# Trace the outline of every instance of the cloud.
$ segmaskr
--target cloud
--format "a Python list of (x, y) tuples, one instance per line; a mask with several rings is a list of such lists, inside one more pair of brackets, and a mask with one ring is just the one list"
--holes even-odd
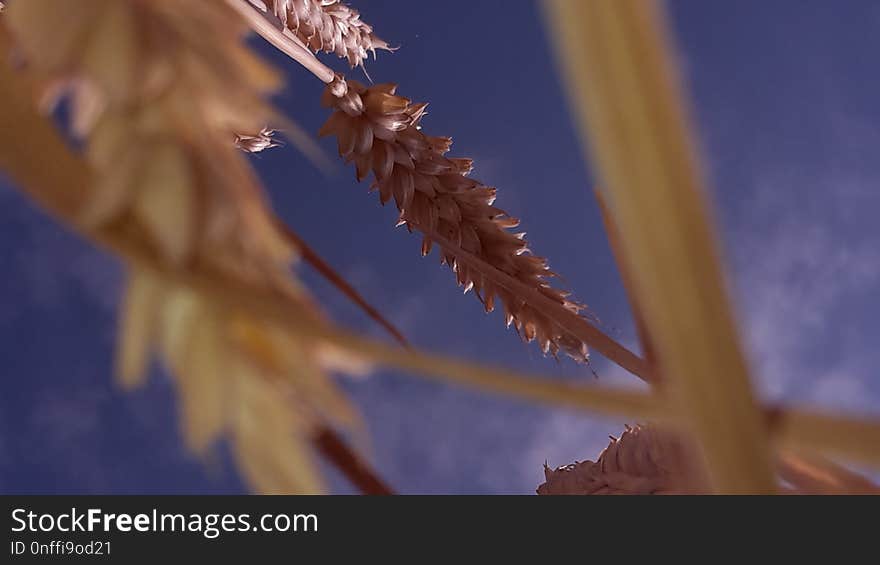
[(871, 211), (880, 208), (880, 197), (872, 187), (878, 179), (869, 171), (830, 169), (825, 176), (807, 176), (781, 166), (761, 172), (745, 202), (746, 217), (731, 230), (727, 246), (732, 253), (733, 272), (745, 340), (760, 389), (771, 399), (819, 403), (826, 407), (877, 410), (880, 400), (870, 387), (880, 355), (868, 336), (878, 334), (877, 319), (866, 315), (866, 306), (873, 303), (880, 280), (880, 240)]
[(859, 369), (847, 370), (840, 367), (836, 367), (816, 378), (811, 389), (811, 399), (818, 404), (841, 409), (852, 409), (867, 412), (876, 409), (876, 397), (873, 398)]

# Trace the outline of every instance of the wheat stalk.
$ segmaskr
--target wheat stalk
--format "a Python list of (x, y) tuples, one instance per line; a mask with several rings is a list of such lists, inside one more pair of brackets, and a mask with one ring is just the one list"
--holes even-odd
[(824, 457), (814, 454), (792, 452), (785, 452), (779, 457), (777, 466), (780, 478), (790, 486), (795, 493), (806, 494), (867, 494), (880, 495), (880, 486), (874, 483), (864, 476), (851, 470), (836, 464)]
[(285, 236), (296, 248), (305, 262), (309, 264), (320, 274), (355, 304), (361, 308), (364, 313), (382, 327), (402, 346), (408, 347), (408, 341), (401, 331), (388, 320), (374, 307), (347, 281), (334, 270), (312, 247), (290, 228), (278, 221), (279, 228)]
[(772, 492), (774, 486), (770, 463), (770, 453), (728, 300), (687, 116), (661, 7), (653, 0), (622, 0), (618, 2), (568, 2), (548, 0), (547, 5), (572, 95), (573, 105), (603, 181), (610, 211), (621, 231), (621, 241), (635, 280), (635, 289), (670, 398), (690, 421), (688, 426), (706, 456), (713, 480), (720, 492)]

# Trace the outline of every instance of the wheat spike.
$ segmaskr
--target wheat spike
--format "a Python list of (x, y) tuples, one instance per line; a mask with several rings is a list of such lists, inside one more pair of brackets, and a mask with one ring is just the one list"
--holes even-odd
[(388, 44), (373, 33), (373, 28), (361, 19), (358, 11), (337, 0), (250, 0), (253, 5), (276, 18), (279, 24), (306, 46), (315, 52), (333, 53), (346, 60), (352, 68), (363, 65), (364, 60), (372, 53), (375, 58), (375, 50), (391, 50)]
[(503, 306), (507, 322), (527, 341), (536, 340), (544, 352), (556, 355), (560, 350), (580, 362), (589, 358), (586, 343), (565, 330), (533, 296), (577, 315), (585, 306), (568, 299), (568, 293), (550, 286), (548, 279), (553, 275), (544, 258), (531, 254), (524, 233), (511, 232), (520, 222), (494, 205), (496, 190), (468, 177), (472, 167), (471, 159), (446, 157), (452, 141), (447, 137), (434, 137), (423, 134), (418, 125), (425, 113), (426, 104), (416, 104), (396, 94), (396, 85), (382, 84), (367, 87), (358, 82), (337, 77), (325, 90), (322, 102), (334, 110), (319, 134), (336, 136), (340, 155), (347, 161), (355, 163), (357, 180), (363, 180), (371, 173), (382, 204), (394, 199), (400, 214), (399, 223), (423, 233), (422, 254), (427, 256), (435, 243), (442, 249), (440, 259), (452, 268), (459, 284), (467, 291), (473, 289), (487, 312), (493, 311), (497, 298)]
[(638, 426), (632, 427), (628, 426), (619, 438), (612, 437), (610, 443), (601, 453), (596, 461), (582, 461), (552, 469), (545, 464), (545, 482), (536, 489), (539, 495), (571, 494), (590, 495), (615, 494), (671, 494), (701, 491), (704, 483), (691, 450), (672, 432), (652, 426)]

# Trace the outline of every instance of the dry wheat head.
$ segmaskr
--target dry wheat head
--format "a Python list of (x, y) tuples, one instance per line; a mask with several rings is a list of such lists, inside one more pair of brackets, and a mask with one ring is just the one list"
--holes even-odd
[(537, 493), (543, 495), (569, 494), (588, 495), (617, 494), (669, 494), (699, 491), (700, 475), (691, 453), (675, 433), (652, 426), (637, 425), (633, 427), (627, 426), (620, 438), (613, 438), (595, 462), (585, 461), (562, 466), (552, 470), (545, 464), (545, 482), (537, 488)]
[[(358, 181), (372, 173), (382, 204), (394, 198), (400, 213), (399, 224), (423, 232), (422, 253), (426, 256), (435, 244), (441, 248), (441, 261), (450, 265), (466, 292), (473, 289), (487, 311), (493, 311), (497, 298), (503, 305), (508, 326), (512, 325), (523, 339), (538, 342), (544, 352), (555, 356), (561, 351), (580, 362), (589, 360), (588, 342), (594, 340), (605, 353), (626, 358), (628, 368), (639, 364), (629, 355), (590, 324), (597, 321), (581, 304), (569, 299), (569, 293), (549, 285), (551, 273), (545, 259), (531, 254), (523, 233), (511, 232), (520, 222), (493, 204), (496, 190), (468, 177), (472, 167), (471, 159), (445, 157), (451, 145), (451, 138), (427, 136), (421, 132), (420, 124), (427, 104), (415, 104), (395, 94), (396, 85), (384, 84), (367, 87), (355, 81), (347, 81), (312, 57), (303, 58), (295, 49), (288, 54), (329, 84), (323, 95), (323, 104), (335, 110), (321, 130), (321, 135), (336, 135), (340, 153), (346, 160), (355, 162)], [(300, 18), (283, 19), (279, 14), (299, 8), (313, 10), (318, 6), (309, 3), (267, 2), (251, 0), (269, 19), (276, 18), (290, 39), (303, 32)], [(254, 28), (283, 50), (283, 41), (257, 23)], [(338, 5), (334, 2), (324, 2), (324, 8)]]
[(544, 312), (530, 297), (536, 295), (576, 314), (585, 307), (568, 299), (568, 293), (551, 286), (547, 280), (553, 275), (544, 258), (531, 254), (524, 234), (511, 231), (520, 221), (493, 205), (497, 191), (469, 177), (472, 166), (471, 159), (446, 157), (452, 142), (450, 138), (428, 136), (420, 130), (420, 122), (428, 105), (414, 103), (396, 94), (396, 85), (380, 84), (367, 87), (358, 82), (337, 77), (325, 90), (322, 103), (334, 110), (319, 134), (336, 136), (340, 155), (347, 161), (355, 163), (357, 180), (366, 179), (371, 173), (382, 204), (394, 199), (400, 213), (399, 224), (423, 233), (422, 254), (427, 255), (435, 243), (441, 250), (441, 261), (453, 268), (459, 284), (467, 291), (473, 289), (488, 313), (493, 310), (497, 299), (503, 305), (507, 322), (527, 341), (537, 340), (544, 352), (555, 355), (561, 351), (580, 361), (586, 360), (588, 355), (586, 344), (568, 333)]

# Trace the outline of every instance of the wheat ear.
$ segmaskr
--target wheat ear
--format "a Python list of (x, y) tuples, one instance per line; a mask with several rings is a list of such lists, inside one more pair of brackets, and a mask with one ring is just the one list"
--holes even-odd
[(347, 60), (351, 67), (361, 66), (370, 53), (375, 57), (376, 50), (393, 50), (386, 42), (375, 35), (372, 26), (361, 20), (359, 12), (351, 7), (336, 0), (249, 0), (252, 4), (265, 13), (274, 16), (283, 32), (293, 36), (303, 45), (315, 52), (332, 53)]
[(552, 469), (544, 464), (545, 481), (535, 491), (540, 495), (577, 494), (582, 495), (623, 494), (670, 494), (706, 491), (705, 479), (692, 450), (673, 432), (653, 426), (637, 425), (633, 427), (627, 426), (619, 438), (611, 437), (609, 445), (602, 451), (596, 461), (582, 461)]
[(579, 361), (588, 360), (588, 342), (600, 342), (599, 333), (580, 313), (585, 306), (569, 299), (569, 293), (551, 286), (548, 280), (554, 275), (544, 258), (531, 254), (524, 234), (511, 231), (520, 221), (494, 205), (497, 190), (467, 176), (473, 167), (471, 159), (446, 157), (451, 145), (451, 138), (428, 136), (421, 131), (420, 124), (427, 105), (414, 103), (396, 94), (396, 85), (382, 84), (367, 87), (358, 82), (337, 77), (326, 87), (322, 103), (335, 110), (319, 133), (337, 137), (339, 153), (346, 161), (354, 162), (358, 181), (373, 175), (373, 188), (377, 190), (382, 205), (393, 199), (400, 213), (399, 224), (423, 233), (422, 254), (427, 255), (435, 244), (441, 249), (440, 260), (452, 268), (459, 284), (467, 291), (473, 289), (487, 312), (491, 312), (498, 301), (502, 304), (508, 326), (513, 326), (525, 341), (537, 341), (545, 353), (555, 355), (560, 351)]

